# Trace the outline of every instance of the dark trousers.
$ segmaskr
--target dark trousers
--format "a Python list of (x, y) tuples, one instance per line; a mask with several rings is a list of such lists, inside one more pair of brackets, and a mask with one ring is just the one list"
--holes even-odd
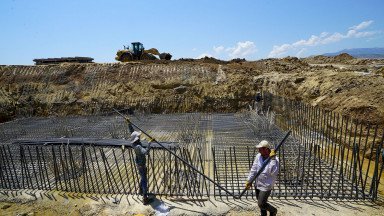
[(257, 189), (256, 190), (256, 196), (258, 201), (258, 205), (261, 211), (261, 216), (267, 216), (267, 211), (271, 212), (270, 213), (270, 215), (276, 215), (277, 211), (277, 209), (275, 208), (267, 202), (269, 197), (271, 193), (271, 191), (261, 191)]
[(138, 170), (140, 175), (140, 192), (142, 193), (143, 197), (147, 197), (148, 190), (147, 181), (147, 170), (145, 166), (138, 166)]

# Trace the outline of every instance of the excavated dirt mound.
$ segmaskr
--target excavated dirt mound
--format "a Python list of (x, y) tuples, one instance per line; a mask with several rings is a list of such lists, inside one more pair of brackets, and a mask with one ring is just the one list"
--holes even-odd
[(101, 111), (107, 111), (114, 107), (121, 108), (129, 106), (154, 112), (229, 111), (236, 111), (243, 108), (247, 108), (247, 104), (259, 90), (269, 91), (275, 94), (312, 104), (372, 123), (384, 124), (384, 94), (383, 60), (356, 59), (345, 53), (335, 57), (329, 57), (317, 56), (305, 59), (299, 59), (295, 57), (289, 57), (281, 59), (267, 59), (256, 61), (245, 61), (241, 59), (236, 59), (232, 61), (223, 61), (212, 58), (192, 59), (182, 59), (174, 61), (149, 61), (125, 63), (93, 64), (66, 64), (43, 66), (0, 66), (0, 121), (6, 121), (19, 116), (37, 115), (39, 116), (85, 114)]
[(368, 59), (361, 59), (355, 58), (352, 56), (346, 53), (343, 53), (336, 56), (329, 57), (320, 55), (318, 56), (309, 57), (305, 59), (304, 60), (309, 63), (316, 64), (326, 64), (324, 63), (333, 64), (341, 64), (339, 63), (354, 65), (365, 65), (370, 63), (372, 61)]

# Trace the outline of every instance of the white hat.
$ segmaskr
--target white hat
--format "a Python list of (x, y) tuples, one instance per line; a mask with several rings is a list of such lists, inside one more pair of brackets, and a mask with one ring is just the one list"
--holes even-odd
[(257, 146), (256, 144), (256, 148), (262, 148), (263, 147), (271, 149), (271, 144), (266, 140), (262, 140)]
[(139, 131), (135, 131), (131, 133), (131, 144), (135, 142), (140, 139), (141, 132)]

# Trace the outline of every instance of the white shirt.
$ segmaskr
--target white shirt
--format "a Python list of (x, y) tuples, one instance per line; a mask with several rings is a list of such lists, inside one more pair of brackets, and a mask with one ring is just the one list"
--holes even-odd
[[(257, 178), (255, 181), (255, 185), (259, 190), (263, 191), (267, 191), (272, 190), (272, 189), (274, 185), (278, 174), (279, 168), (279, 160), (277, 156), (275, 156), (275, 159), (271, 160), (270, 161), (262, 172)], [(257, 173), (262, 166), (264, 161), (263, 160), (260, 153), (259, 152), (256, 156), (252, 166), (248, 177), (248, 181), (250, 181)]]

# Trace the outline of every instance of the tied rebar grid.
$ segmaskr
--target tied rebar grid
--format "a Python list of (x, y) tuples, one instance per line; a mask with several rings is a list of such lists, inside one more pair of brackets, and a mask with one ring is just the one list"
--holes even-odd
[[(139, 179), (133, 150), (128, 145), (123, 149), (118, 143), (128, 142), (122, 138), (129, 137), (127, 125), (121, 117), (115, 116), (95, 116), (93, 117), (74, 117), (45, 119), (33, 118), (15, 121), (11, 123), (2, 124), (2, 134), (1, 138), (4, 144), (0, 148), (1, 168), (0, 176), (1, 188), (8, 189), (20, 189), (24, 188), (35, 189), (69, 191), (86, 193), (129, 194), (138, 194)], [(202, 130), (200, 124), (204, 127), (204, 121), (200, 122), (201, 114), (175, 115), (161, 115), (139, 116), (133, 117), (134, 121), (139, 122), (146, 131), (155, 136), (157, 140), (165, 140), (179, 143), (178, 148), (175, 144), (169, 149), (182, 158), (203, 174), (209, 164), (203, 161), (207, 156), (202, 153)], [(183, 196), (199, 198), (210, 195), (206, 177), (202, 176), (171, 154), (155, 145), (147, 158), (149, 192), (156, 194), (175, 196)], [(88, 133), (93, 138), (87, 138)], [(115, 138), (114, 143), (109, 140)], [(29, 130), (33, 133), (25, 133)], [(19, 141), (13, 142), (16, 138)]]
[[(207, 176), (237, 196), (241, 191), (257, 151), (254, 147), (260, 140), (266, 139), (277, 145), (284, 135), (282, 129), (291, 129), (294, 136), (289, 138), (278, 153), (281, 168), (272, 196), (283, 197), (310, 197), (352, 199), (376, 199), (383, 168), (379, 155), (383, 141), (377, 133), (378, 128), (374, 126), (374, 135), (364, 134), (377, 140), (378, 146), (365, 144), (359, 131), (360, 127), (345, 121), (337, 123), (335, 114), (319, 115), (324, 111), (275, 97), (265, 99), (262, 105), (256, 104), (253, 110), (233, 114), (207, 114), (199, 113), (156, 115), (139, 115), (131, 119), (157, 140), (176, 143), (179, 145), (171, 150), (205, 175), (200, 174), (168, 152), (158, 148), (154, 149), (148, 157), (149, 191), (155, 194), (196, 198), (212, 195), (229, 198), (227, 193), (207, 180)], [(3, 144), (0, 149), (1, 164), (0, 185), (3, 189), (19, 189), (23, 188), (70, 191), (86, 193), (129, 194), (137, 194), (139, 178), (132, 149), (128, 147), (124, 149), (117, 145), (83, 143), (74, 145), (69, 141), (58, 144), (40, 143), (41, 139), (64, 137), (111, 139), (121, 140), (128, 137), (126, 125), (119, 116), (89, 116), (83, 117), (53, 118), (49, 119), (35, 118), (14, 121), (0, 125), (1, 129), (0, 137)], [(34, 145), (9, 144), (17, 139), (37, 140)], [(368, 158), (361, 157), (358, 149), (369, 149), (373, 152)], [(271, 108), (268, 104), (268, 100), (284, 108), (280, 110)], [(244, 195), (248, 198), (255, 198), (255, 191), (251, 190)], [(351, 140), (352, 146), (339, 145), (346, 140)], [(353, 137), (344, 131), (353, 132)], [(344, 127), (343, 132), (336, 133)]]
[(276, 125), (280, 128), (285, 129), (289, 128), (293, 133), (293, 137), (301, 143), (304, 149), (304, 154), (298, 159), (304, 161), (308, 161), (307, 177), (310, 173), (313, 176), (311, 185), (320, 185), (312, 191), (321, 197), (330, 198), (365, 199), (369, 198), (373, 200), (377, 200), (379, 191), (384, 192), (384, 185), (379, 181), (383, 175), (384, 155), (383, 147), (384, 137), (384, 130), (377, 125), (370, 124), (369, 122), (359, 121), (350, 117), (308, 105), (297, 101), (292, 101), (265, 92), (263, 101), (257, 105), (262, 110), (268, 109), (274, 113), (275, 121)]
[[(55, 190), (71, 192), (97, 194), (137, 194), (139, 190), (139, 177), (134, 159), (134, 152), (132, 148), (123, 149), (106, 146), (84, 145), (51, 144), (45, 145), (12, 145), (1, 145), (0, 150), (2, 158), (0, 180), (0, 186), (4, 189), (26, 189)], [(197, 197), (208, 196), (205, 181), (198, 181), (202, 178), (175, 159), (175, 157), (163, 150), (154, 149), (148, 157), (147, 163), (149, 191), (153, 193), (163, 195)], [(175, 153), (186, 158), (190, 158), (190, 151), (180, 148), (176, 149), (172, 148)], [(195, 167), (199, 167), (199, 160), (191, 161), (187, 161), (193, 163)]]

